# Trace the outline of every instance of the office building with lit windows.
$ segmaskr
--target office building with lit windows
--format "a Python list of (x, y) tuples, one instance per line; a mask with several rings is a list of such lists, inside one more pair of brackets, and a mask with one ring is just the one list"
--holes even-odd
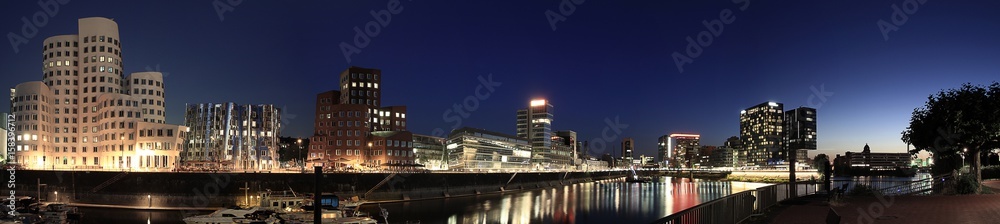
[(699, 152), (700, 144), (700, 135), (696, 134), (686, 134), (676, 133), (670, 135), (667, 144), (670, 149), (670, 161), (667, 163), (668, 167), (677, 168), (694, 168), (697, 163), (698, 165), (700, 158)]
[(448, 169), (447, 162), (448, 155), (445, 150), (445, 140), (447, 139), (433, 136), (413, 134), (413, 148), (415, 156), (415, 163), (423, 166), (429, 170), (444, 170)]
[(782, 103), (766, 102), (746, 109), (740, 112), (740, 139), (747, 158), (746, 166), (760, 166), (777, 165), (783, 162), (786, 155), (784, 141), (785, 134), (784, 127), (784, 120), (785, 116)]
[(529, 107), (524, 109), (518, 110), (516, 115), (517, 121), (516, 125), (517, 137), (528, 139), (532, 152), (532, 162), (536, 168), (550, 167), (555, 163), (555, 165), (566, 165), (557, 163), (561, 161), (553, 161), (551, 154), (553, 149), (552, 144), (552, 137), (553, 107), (546, 99), (535, 99), (530, 101)]
[(784, 121), (785, 125), (784, 131), (786, 136), (787, 148), (790, 150), (797, 150), (796, 155), (799, 165), (804, 165), (808, 157), (808, 151), (817, 149), (817, 117), (816, 108), (800, 107), (791, 110), (785, 111), (785, 117)]
[(170, 170), (176, 166), (186, 130), (183, 126), (165, 124), (165, 86), (162, 73), (156, 72), (138, 72), (125, 76), (122, 52), (117, 23), (109, 18), (91, 17), (78, 19), (78, 33), (48, 37), (42, 43), (42, 80), (22, 83), (11, 89), (11, 113), (15, 115), (16, 125), (16, 143), (15, 162), (28, 169), (66, 169), (160, 171)]
[(272, 105), (241, 105), (233, 103), (206, 103), (202, 104), (187, 104), (185, 119), (186, 126), (190, 127), (187, 138), (187, 144), (181, 155), (184, 169), (235, 170), (270, 170), (279, 168), (277, 153), (281, 127), (280, 109)]
[(665, 167), (666, 163), (670, 160), (672, 153), (668, 145), (670, 140), (669, 135), (663, 135), (658, 138), (657, 145), (657, 153), (656, 157), (657, 161), (660, 165)]
[(532, 147), (527, 139), (521, 138), (487, 130), (464, 127), (451, 132), (448, 138), (446, 148), (449, 153), (449, 165), (451, 170), (477, 171), (500, 170), (526, 170), (534, 168), (531, 163), (533, 154)]
[(621, 143), (621, 153), (622, 157), (621, 158), (625, 163), (626, 164), (631, 164), (634, 159), (633, 157), (634, 147), (634, 140), (631, 138), (623, 138), (623, 139)]
[(406, 129), (406, 106), (382, 106), (380, 85), (383, 77), (381, 70), (352, 66), (339, 74), (339, 89), (318, 94), (316, 100), (316, 119), (307, 160), (313, 165), (323, 166), (332, 169), (396, 169), (413, 165), (415, 158), (413, 147), (413, 134)]

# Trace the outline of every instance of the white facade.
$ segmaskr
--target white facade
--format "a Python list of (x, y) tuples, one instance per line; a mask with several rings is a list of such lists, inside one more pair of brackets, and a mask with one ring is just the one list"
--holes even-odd
[[(17, 163), (29, 169), (94, 169), (115, 170), (122, 169), (155, 171), (172, 169), (181, 147), (163, 147), (146, 150), (147, 143), (157, 142), (163, 145), (175, 146), (182, 142), (181, 138), (187, 130), (184, 126), (165, 124), (165, 109), (163, 76), (158, 72), (139, 72), (126, 77), (123, 71), (122, 52), (117, 23), (107, 18), (91, 17), (78, 20), (79, 32), (75, 35), (60, 35), (47, 38), (43, 43), (43, 81), (21, 83), (11, 90), (12, 109), (17, 121)], [(173, 132), (173, 137), (141, 135), (140, 131)]]

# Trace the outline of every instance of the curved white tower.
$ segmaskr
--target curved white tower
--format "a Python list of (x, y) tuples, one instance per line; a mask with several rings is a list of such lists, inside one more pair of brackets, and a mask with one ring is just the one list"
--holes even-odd
[(126, 77), (123, 68), (122, 52), (117, 23), (108, 18), (93, 17), (78, 19), (79, 32), (75, 35), (62, 35), (49, 37), (43, 41), (43, 76), (41, 82), (22, 83), (14, 88), (12, 94), (15, 98), (12, 104), (16, 119), (19, 149), (15, 155), (20, 165), (33, 169), (97, 169), (168, 170), (175, 165), (186, 127), (165, 124), (165, 109), (163, 76), (158, 72), (138, 72)]

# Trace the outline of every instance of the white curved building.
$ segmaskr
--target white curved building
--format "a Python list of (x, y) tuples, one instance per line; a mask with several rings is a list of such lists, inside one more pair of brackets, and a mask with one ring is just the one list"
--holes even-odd
[(163, 75), (158, 72), (139, 72), (126, 76), (123, 70), (122, 52), (117, 23), (110, 19), (98, 17), (78, 19), (79, 32), (75, 35), (63, 35), (48, 37), (43, 44), (42, 81), (22, 83), (11, 90), (12, 113), (16, 116), (16, 162), (28, 169), (97, 169), (112, 170), (127, 169), (135, 171), (168, 171), (176, 165), (187, 127), (165, 124), (165, 111)]

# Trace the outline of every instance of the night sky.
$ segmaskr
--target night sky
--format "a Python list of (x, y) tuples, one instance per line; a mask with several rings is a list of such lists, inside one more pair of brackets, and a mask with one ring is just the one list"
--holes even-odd
[[(560, 14), (560, 1), (402, 1), (399, 12), (348, 62), (338, 45), (354, 44), (355, 30), (374, 20), (369, 11), (387, 10), (387, 1), (245, 1), (219, 16), (211, 1), (69, 1), (16, 53), (7, 40), (0, 50), (0, 72), (4, 88), (41, 79), (41, 43), (48, 36), (76, 33), (78, 17), (109, 17), (119, 23), (126, 73), (156, 70), (166, 73), (168, 123), (182, 124), (185, 103), (226, 102), (279, 105), (285, 108), (286, 127), (283, 136), (307, 137), (312, 134), (315, 94), (337, 88), (337, 75), (350, 65), (382, 69), (383, 105), (408, 105), (409, 131), (430, 135), (435, 128), (450, 130), (457, 123), (444, 120), (443, 113), (473, 95), (481, 76), (501, 83), (460, 125), (514, 134), (516, 110), (527, 106), (531, 98), (547, 98), (555, 107), (554, 130), (577, 130), (582, 141), (599, 138), (608, 118), (629, 125), (618, 137), (634, 137), (639, 154), (654, 155), (657, 136), (672, 133), (700, 133), (703, 145), (721, 145), (726, 137), (738, 135), (740, 110), (769, 100), (784, 103), (786, 109), (811, 105), (818, 108), (818, 132), (820, 153), (859, 151), (866, 142), (877, 152), (903, 152), (906, 147), (899, 139), (913, 109), (922, 105), (929, 94), (965, 83), (986, 84), (1000, 77), (1000, 1), (925, 1), (885, 39), (877, 24), (880, 19), (892, 25), (893, 5), (903, 6), (904, 1), (754, 1), (750, 3), (723, 1), (651, 1), (633, 2), (588, 0), (580, 4), (552, 29), (545, 12)], [(674, 52), (685, 54), (687, 39), (708, 30), (701, 21), (717, 20), (725, 9), (734, 17), (681, 73), (671, 57)], [(22, 19), (42, 10), (34, 1), (3, 1), (0, 6), (0, 32), (21, 34)], [(609, 145), (619, 146), (618, 138)]]

